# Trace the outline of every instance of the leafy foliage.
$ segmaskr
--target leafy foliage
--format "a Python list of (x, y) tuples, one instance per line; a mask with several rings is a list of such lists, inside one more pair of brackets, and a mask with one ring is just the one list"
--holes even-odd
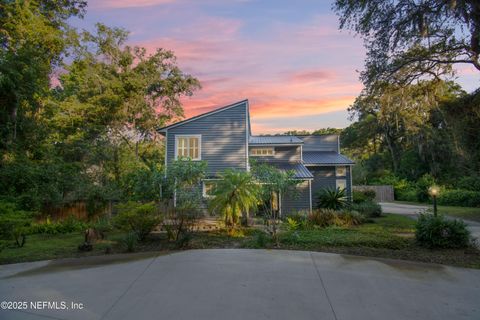
[(382, 214), (382, 210), (381, 206), (377, 203), (373, 201), (363, 201), (365, 202), (357, 203), (353, 203), (350, 207), (351, 210), (359, 213), (366, 217), (372, 218), (376, 217), (380, 217)]
[(294, 198), (297, 195), (295, 187), (299, 182), (293, 178), (294, 176), (294, 172), (288, 171), (284, 172), (266, 163), (252, 162), (252, 173), (255, 178), (261, 185), (259, 201), (260, 199), (260, 205), (268, 222), (267, 227), (276, 245), (278, 246), (278, 230), (277, 223), (279, 211), (275, 207), (274, 203), (275, 195), (278, 199), (282, 199), (288, 192), (290, 197)]
[(29, 228), (32, 222), (32, 213), (20, 210), (17, 209), (15, 204), (10, 203), (1, 201), (0, 204), (0, 239), (5, 240), (14, 240), (16, 245), (19, 247), (23, 247), (26, 241), (26, 237), (29, 232)]
[(124, 204), (118, 205), (119, 212), (115, 218), (115, 224), (121, 229), (130, 231), (136, 234), (138, 240), (143, 241), (155, 228), (161, 224), (162, 218), (157, 209), (154, 203), (141, 204), (134, 202), (128, 202)]
[(442, 216), (435, 216), (431, 214), (421, 214), (415, 226), (416, 230), (415, 233), (416, 239), (420, 245), (432, 248), (460, 248), (467, 247), (470, 243), (470, 234), (464, 222), (460, 220), (449, 220)]
[(205, 177), (207, 165), (205, 161), (193, 161), (189, 159), (175, 160), (170, 164), (167, 173), (167, 180), (164, 189), (164, 199), (167, 203), (166, 219), (163, 225), (167, 232), (169, 239), (175, 241), (179, 247), (187, 246), (191, 239), (191, 235), (198, 219), (203, 215), (202, 209), (204, 206), (201, 187), (202, 179)]
[(218, 181), (213, 192), (213, 197), (209, 205), (211, 211), (220, 213), (223, 217), (226, 225), (233, 228), (238, 223), (241, 216), (243, 216), (246, 221), (248, 218), (248, 214), (251, 210), (255, 210), (260, 201), (261, 190), (251, 174), (247, 172), (228, 169), (227, 168)]
[(328, 209), (337, 210), (344, 208), (348, 205), (348, 201), (346, 195), (345, 189), (333, 188), (325, 188), (320, 190), (317, 197), (318, 197), (317, 208), (324, 208)]
[(322, 228), (332, 226), (350, 226), (359, 225), (365, 222), (365, 216), (355, 211), (349, 210), (317, 209), (310, 213), (305, 220), (308, 223), (300, 223), (300, 229), (304, 230), (309, 229), (312, 227), (318, 227)]
[(121, 238), (121, 242), (125, 248), (127, 252), (133, 252), (135, 251), (138, 244), (138, 240), (139, 240), (137, 233), (133, 232), (128, 232), (125, 236)]
[(368, 0), (363, 1), (337, 0), (334, 4), (334, 9), (340, 17), (340, 27), (352, 29), (363, 37), (367, 51), (366, 70), (362, 75), (362, 79), (367, 85), (379, 80), (392, 82), (396, 80), (407, 82), (427, 76), (434, 77), (450, 73), (452, 64), (464, 63), (471, 64), (480, 71), (480, 6), (476, 0), (450, 1), (425, 0), (421, 1), (412, 0), (404, 1), (389, 0), (385, 1)]
[(438, 203), (441, 205), (461, 206), (474, 207), (480, 207), (480, 192), (476, 191), (462, 190), (458, 190), (454, 189), (452, 190), (445, 190), (440, 193), (438, 197)]
[(0, 43), (0, 152), (0, 198), (16, 203), (20, 209), (47, 212), (52, 208), (76, 201), (86, 201), (91, 214), (101, 211), (108, 201), (116, 200), (153, 201), (162, 198), (164, 149), (155, 127), (184, 116), (180, 98), (191, 94), (200, 87), (196, 79), (179, 69), (173, 52), (161, 48), (149, 54), (145, 48), (127, 46), (128, 31), (118, 28), (111, 28), (97, 23), (95, 30), (79, 32), (68, 25), (70, 17), (84, 17), (86, 1), (43, 1), (9, 1), (2, 3)]
[(88, 228), (88, 224), (75, 218), (71, 216), (66, 219), (62, 221), (56, 222), (52, 222), (48, 217), (45, 222), (32, 224), (30, 228), (30, 233), (35, 234), (49, 234), (53, 235), (58, 234), (64, 234), (74, 232), (80, 232), (84, 231)]
[(352, 198), (353, 203), (357, 204), (360, 203), (368, 201), (374, 201), (376, 194), (374, 190), (372, 189), (367, 189), (365, 190), (353, 190)]

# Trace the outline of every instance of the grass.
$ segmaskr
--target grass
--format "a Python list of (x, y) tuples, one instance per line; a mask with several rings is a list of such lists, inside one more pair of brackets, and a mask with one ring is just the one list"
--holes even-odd
[(346, 228), (342, 227), (330, 227), (318, 229), (290, 232), (284, 233), (280, 242), (290, 247), (299, 247), (311, 250), (323, 247), (364, 247), (394, 249), (406, 248), (410, 243), (413, 236), (414, 221), (406, 217), (394, 215), (388, 215), (380, 218), (373, 219), (371, 223), (367, 223), (359, 226)]
[[(415, 242), (414, 235), (414, 220), (400, 215), (388, 214), (361, 225), (349, 227), (330, 227), (310, 230), (284, 231), (280, 233), (280, 247), (275, 247), (268, 235), (259, 241), (260, 230), (253, 228), (240, 229), (233, 233), (229, 233), (223, 230), (194, 233), (187, 249), (228, 248), (256, 248), (306, 250), (399, 259), (446, 264), (467, 267), (480, 268), (480, 252), (473, 248), (450, 250), (432, 250), (419, 247)], [(0, 252), (0, 264), (71, 257), (79, 257), (95, 255), (105, 255), (105, 251), (108, 246), (112, 253), (124, 253), (125, 249), (120, 240), (125, 234), (118, 232), (108, 235), (108, 240), (97, 242), (92, 252), (80, 253), (77, 248), (83, 241), (83, 235), (75, 233), (60, 235), (32, 235), (27, 238), (27, 242), (23, 248), (9, 247)], [(138, 244), (135, 252), (167, 252), (179, 249), (176, 244), (168, 241), (164, 233), (152, 234), (147, 240)]]
[(83, 234), (77, 233), (71, 233), (69, 234), (60, 234), (54, 235), (42, 234), (38, 234), (27, 236), (27, 240), (24, 246), (20, 248), (10, 244), (0, 252), (0, 264), (54, 259), (70, 257), (79, 257), (93, 255), (99, 255), (104, 254), (107, 247), (111, 246), (113, 242), (109, 240), (100, 241), (94, 246), (94, 250), (87, 252), (78, 252), (78, 246), (83, 243), (84, 238)]
[[(439, 205), (438, 208), (438, 212), (445, 215), (458, 218), (461, 218), (478, 222), (480, 222), (480, 208), (470, 207), (447, 206)], [(414, 205), (425, 205), (432, 209), (432, 204), (399, 201), (395, 202)]]

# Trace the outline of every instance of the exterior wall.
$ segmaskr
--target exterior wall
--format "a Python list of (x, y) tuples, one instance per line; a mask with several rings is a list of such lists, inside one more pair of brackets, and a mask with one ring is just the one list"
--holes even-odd
[[(337, 178), (335, 174), (335, 166), (309, 166), (308, 168), (315, 178), (312, 182), (312, 207), (315, 208), (316, 207), (317, 199), (318, 192), (322, 189), (327, 188), (336, 188), (336, 182)], [(346, 194), (349, 199), (351, 199), (352, 192), (351, 189), (351, 166), (346, 166), (347, 171), (345, 177), (338, 177), (338, 179), (346, 179)]]
[(296, 136), (300, 139), (304, 141), (303, 151), (332, 151), (339, 152), (339, 139), (338, 135), (311, 135), (309, 136)]
[(175, 158), (175, 135), (201, 135), (201, 160), (206, 161), (208, 165), (207, 172), (207, 176), (212, 177), (216, 176), (224, 170), (230, 168), (246, 170), (248, 161), (246, 149), (247, 147), (247, 106), (246, 102), (230, 108), (186, 123), (167, 130), (167, 167)]
[[(272, 156), (250, 156), (250, 158), (259, 161), (280, 161), (297, 162), (301, 160), (301, 146), (273, 146), (275, 150), (275, 154)], [(250, 145), (248, 149), (257, 148), (262, 148), (267, 146), (254, 146)]]
[(299, 211), (304, 210), (308, 211), (310, 208), (310, 196), (309, 181), (305, 180), (296, 186), (297, 191), (296, 194), (291, 194), (291, 193), (284, 195), (281, 201), (282, 211), (282, 216), (286, 216), (295, 214)]

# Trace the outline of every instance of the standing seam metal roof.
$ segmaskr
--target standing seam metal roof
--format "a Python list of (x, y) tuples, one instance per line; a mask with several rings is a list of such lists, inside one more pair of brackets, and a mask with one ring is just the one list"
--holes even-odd
[(354, 162), (348, 158), (341, 154), (335, 152), (329, 151), (303, 151), (303, 158), (304, 164), (323, 164), (321, 165), (330, 164), (334, 165), (341, 164), (354, 164)]
[(294, 177), (292, 178), (299, 179), (313, 179), (313, 175), (312, 174), (302, 163), (296, 162), (295, 163), (289, 162), (268, 162), (268, 164), (273, 166), (279, 170), (285, 172), (290, 171), (294, 171)]
[(249, 144), (253, 145), (258, 144), (258, 145), (271, 144), (273, 145), (278, 144), (303, 144), (302, 140), (294, 136), (250, 136), (249, 140)]

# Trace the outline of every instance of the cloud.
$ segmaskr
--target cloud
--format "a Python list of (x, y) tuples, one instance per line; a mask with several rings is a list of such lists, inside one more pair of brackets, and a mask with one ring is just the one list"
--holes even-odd
[[(150, 39), (137, 42), (151, 52), (159, 47), (174, 50), (180, 68), (198, 78), (204, 87), (192, 96), (182, 99), (186, 117), (194, 116), (245, 98), (250, 100), (252, 118), (264, 121), (277, 119), (276, 124), (284, 123), (285, 132), (292, 118), (317, 116), (330, 112), (345, 111), (361, 90), (362, 86), (355, 71), (359, 64), (363, 63), (363, 47), (360, 41), (353, 40), (330, 25), (331, 21), (316, 17), (310, 21), (298, 24), (279, 23), (267, 24), (263, 30), (253, 34), (248, 21), (232, 18), (209, 16), (202, 12), (189, 12), (188, 19), (177, 18), (183, 22), (165, 30)], [(345, 126), (347, 122), (346, 116), (344, 120)]]
[(107, 9), (105, 8), (113, 9), (126, 8), (145, 7), (161, 5), (177, 2), (177, 0), (96, 0), (94, 1), (90, 1), (89, 4), (93, 9), (98, 8)]
[(310, 70), (312, 71), (295, 72), (289, 76), (290, 80), (295, 83), (302, 83), (319, 82), (323, 82), (335, 79), (335, 73), (331, 71), (325, 70)]

